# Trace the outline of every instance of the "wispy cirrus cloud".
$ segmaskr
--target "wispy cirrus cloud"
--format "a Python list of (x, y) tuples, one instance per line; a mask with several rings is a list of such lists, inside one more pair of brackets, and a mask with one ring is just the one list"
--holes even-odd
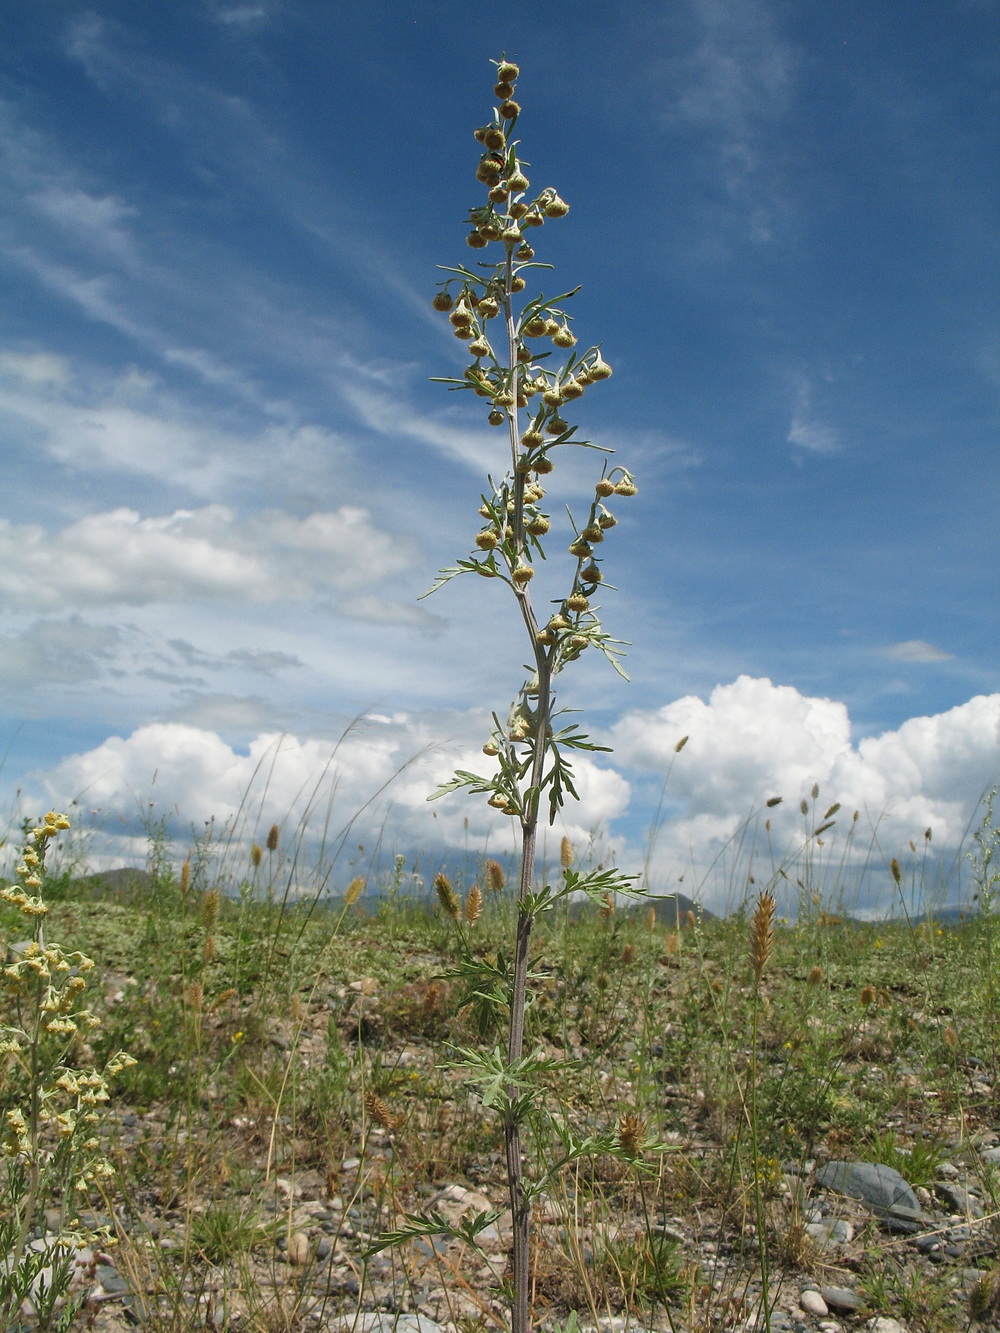
[(841, 445), (840, 433), (817, 417), (813, 407), (814, 390), (810, 381), (802, 376), (798, 384), (792, 418), (787, 437), (787, 442), (812, 454), (827, 455), (839, 452)]
[(923, 640), (908, 640), (888, 646), (883, 651), (885, 656), (900, 661), (918, 663), (934, 663), (953, 660), (955, 655)]
[(668, 96), (658, 95), (665, 125), (700, 137), (704, 173), (729, 201), (741, 230), (757, 243), (770, 243), (786, 221), (790, 206), (776, 151), (780, 128), (788, 115), (796, 90), (800, 56), (793, 42), (784, 34), (778, 11), (768, 0), (691, 0), (667, 21), (688, 28), (692, 42), (687, 55), (675, 55), (666, 62), (667, 77), (658, 82), (672, 90)]

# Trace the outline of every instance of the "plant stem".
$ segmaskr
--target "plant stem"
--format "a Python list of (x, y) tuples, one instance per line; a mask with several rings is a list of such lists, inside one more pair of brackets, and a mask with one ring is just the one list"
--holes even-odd
[[(521, 850), (518, 902), (508, 1039), (508, 1066), (522, 1059), (529, 951), (534, 915), (524, 906), (534, 884), (539, 800), (550, 726), (551, 700), (551, 670), (548, 657), (537, 641), (537, 623), (527, 586), (514, 588), (534, 655), (539, 688), (530, 782), (521, 814)], [(505, 1153), (512, 1221), (514, 1299), (512, 1303), (512, 1333), (528, 1333), (530, 1323), (529, 1310), (530, 1240), (531, 1209), (522, 1178), (520, 1113), (510, 1112), (505, 1124)], [(517, 330), (512, 301), (513, 245), (507, 244), (503, 303), (508, 343), (508, 366), (510, 370), (510, 390), (515, 400), (508, 412), (508, 417), (514, 488), (514, 532), (518, 560), (523, 556), (525, 544), (524, 513), (525, 472), (518, 467), (519, 437), (517, 397)], [(516, 1097), (516, 1088), (508, 1089), (512, 1102)]]

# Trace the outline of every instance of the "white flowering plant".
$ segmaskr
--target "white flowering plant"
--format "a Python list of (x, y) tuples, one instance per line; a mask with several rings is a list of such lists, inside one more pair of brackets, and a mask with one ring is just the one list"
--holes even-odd
[(3, 1001), (0, 1011), (0, 1324), (11, 1328), (18, 1314), (30, 1315), (40, 1330), (69, 1328), (87, 1295), (77, 1280), (77, 1258), (86, 1248), (113, 1244), (109, 1229), (84, 1224), (87, 1204), (102, 1198), (114, 1173), (98, 1133), (109, 1096), (109, 1080), (135, 1060), (125, 1052), (115, 1053), (100, 1072), (87, 1064), (86, 1037), (100, 1022), (83, 1000), (93, 960), (46, 940), (44, 924), (49, 909), (43, 897), (47, 851), (54, 840), (71, 826), (65, 815), (52, 811), (28, 831), (15, 866), (14, 883), (0, 887), (0, 900), (15, 908), (31, 936), (8, 947), (8, 960), (0, 973)]

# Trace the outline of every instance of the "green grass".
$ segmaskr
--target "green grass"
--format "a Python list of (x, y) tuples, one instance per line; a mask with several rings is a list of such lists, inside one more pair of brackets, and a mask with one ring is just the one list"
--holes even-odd
[[(693, 1328), (709, 1306), (719, 1317), (737, 1308), (758, 1269), (757, 1218), (768, 1229), (772, 1290), (784, 1277), (829, 1276), (830, 1257), (810, 1246), (783, 1173), (812, 1159), (853, 1158), (893, 1165), (915, 1186), (932, 1185), (941, 1160), (975, 1160), (975, 1135), (997, 1124), (997, 1016), (991, 1004), (984, 923), (976, 919), (947, 930), (921, 924), (839, 922), (816, 911), (777, 927), (758, 1002), (756, 1052), (751, 1063), (754, 995), (746, 919), (706, 920), (680, 934), (635, 912), (588, 907), (539, 922), (526, 1039), (559, 1065), (543, 1076), (548, 1104), (530, 1119), (525, 1145), (533, 1178), (546, 1177), (537, 1221), (536, 1319), (562, 1322), (576, 1309), (584, 1323), (621, 1311)], [(119, 1076), (107, 1126), (119, 1216), (136, 1219), (125, 1245), (134, 1279), (167, 1294), (149, 1311), (152, 1330), (182, 1327), (190, 1295), (219, 1282), (250, 1328), (299, 1327), (319, 1297), (281, 1257), (273, 1237), (316, 1226), (295, 1201), (340, 1202), (334, 1213), (348, 1294), (322, 1299), (348, 1311), (374, 1301), (389, 1280), (418, 1307), (426, 1289), (449, 1288), (457, 1322), (476, 1322), (464, 1284), (488, 1310), (507, 1288), (502, 1258), (490, 1269), (446, 1255), (432, 1275), (414, 1241), (381, 1256), (385, 1273), (362, 1262), (365, 1240), (424, 1210), (444, 1187), (460, 1185), (506, 1207), (502, 1132), (454, 1068), (448, 1050), (481, 1047), (476, 1006), (452, 972), (461, 955), (456, 924), (441, 910), (395, 898), (369, 913), (363, 902), (347, 911), (240, 898), (228, 883), (218, 901), (161, 870), (154, 890), (98, 891), (80, 879), (64, 878), (45, 925), (49, 936), (96, 959), (91, 1001), (103, 1024), (88, 1038), (94, 1063), (125, 1045), (139, 1062)], [(960, 1319), (952, 1269), (903, 1260), (872, 1223), (860, 1239), (861, 1282), (873, 1312), (906, 1309), (910, 1333), (943, 1333)], [(638, 1164), (599, 1152), (559, 1164), (567, 1143), (593, 1136), (612, 1145), (627, 1115), (645, 1122), (647, 1140), (665, 1146)], [(507, 947), (504, 913), (495, 895), (474, 927), (461, 924), (473, 956), (488, 960)], [(708, 1300), (696, 1247), (708, 1241), (719, 1257)], [(757, 1213), (753, 1146), (746, 1119), (749, 1078), (756, 1078)], [(20, 914), (1, 906), (0, 940), (18, 939)], [(182, 1239), (165, 1249), (141, 1238), (149, 1225)], [(994, 1177), (982, 1162), (982, 1198), (992, 1207)], [(680, 1219), (687, 1246), (672, 1236), (669, 1219)], [(374, 1095), (390, 1118), (388, 1128), (371, 1109)]]

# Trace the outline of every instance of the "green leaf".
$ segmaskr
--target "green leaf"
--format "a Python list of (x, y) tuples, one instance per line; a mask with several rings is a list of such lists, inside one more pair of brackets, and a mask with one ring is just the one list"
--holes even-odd
[(431, 801), (451, 792), (464, 788), (468, 788), (474, 792), (479, 793), (492, 792), (496, 790), (496, 780), (488, 778), (463, 770), (456, 770), (454, 777), (436, 788), (426, 799)]
[(482, 1253), (477, 1241), (479, 1234), (497, 1221), (501, 1214), (496, 1208), (478, 1212), (455, 1223), (449, 1222), (442, 1214), (435, 1212), (424, 1214), (404, 1214), (406, 1225), (382, 1233), (372, 1240), (361, 1256), (366, 1260), (385, 1249), (399, 1246), (407, 1241), (423, 1236), (447, 1236), (463, 1240)]

